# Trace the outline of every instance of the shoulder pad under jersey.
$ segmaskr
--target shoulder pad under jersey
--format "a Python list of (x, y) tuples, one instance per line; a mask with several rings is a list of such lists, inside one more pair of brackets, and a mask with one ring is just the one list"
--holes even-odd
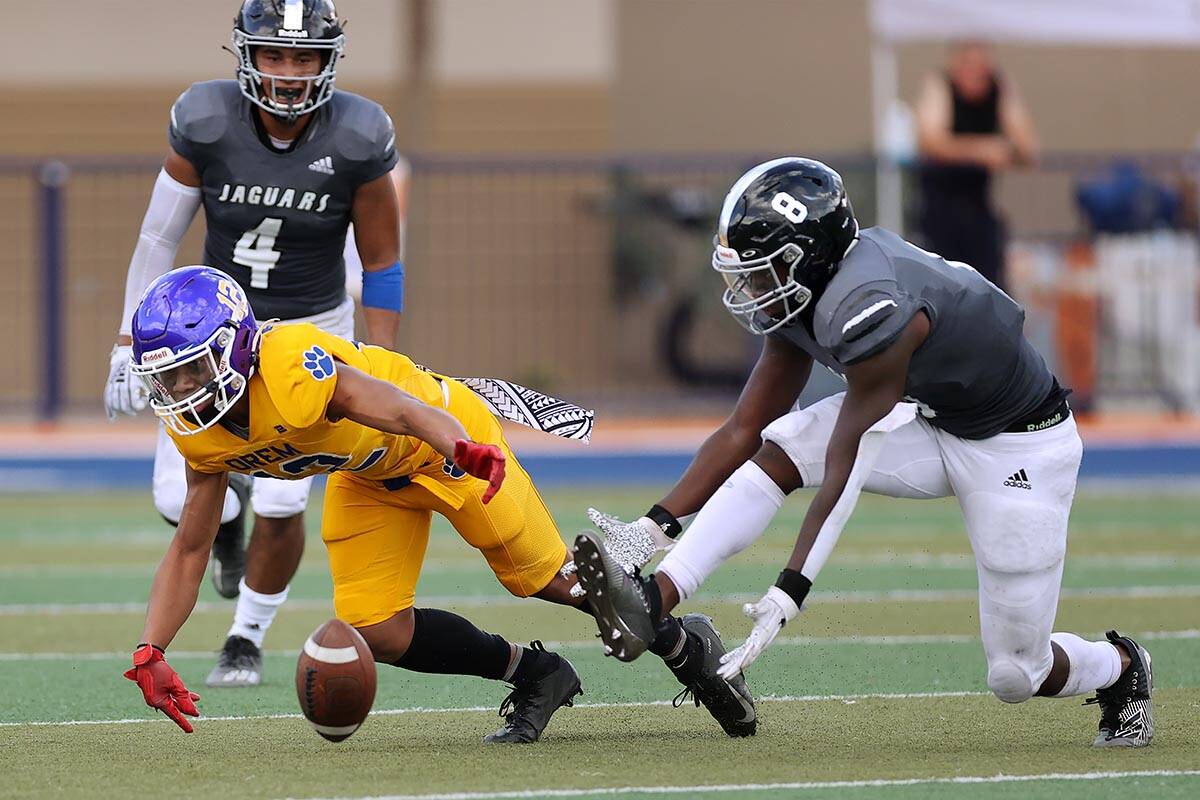
[(353, 93), (338, 91), (331, 101), (335, 116), (334, 141), (340, 157), (354, 164), (362, 182), (370, 181), (391, 170), (399, 159), (395, 147), (395, 133), (392, 121), (387, 113), (379, 104)]
[(234, 80), (213, 80), (194, 84), (182, 93), (171, 108), (170, 117), (169, 136), (172, 147), (186, 157), (188, 149), (197, 145), (209, 145), (219, 140), (226, 130), (240, 100), (240, 92)]
[(839, 363), (850, 365), (881, 352), (897, 339), (919, 308), (918, 303), (899, 287), (891, 264), (885, 252), (869, 238), (862, 238), (846, 257), (819, 300), (814, 316), (814, 333), (817, 343), (829, 350)]

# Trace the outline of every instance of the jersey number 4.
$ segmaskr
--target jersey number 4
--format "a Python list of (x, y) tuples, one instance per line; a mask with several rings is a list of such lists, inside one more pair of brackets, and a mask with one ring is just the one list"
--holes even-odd
[(245, 232), (234, 246), (233, 262), (251, 269), (250, 287), (258, 289), (269, 289), (269, 272), (277, 263), (282, 253), (274, 248), (282, 227), (283, 219), (266, 217), (256, 227)]

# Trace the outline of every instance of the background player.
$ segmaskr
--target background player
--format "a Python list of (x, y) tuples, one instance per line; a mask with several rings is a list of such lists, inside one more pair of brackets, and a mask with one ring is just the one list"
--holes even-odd
[[(130, 321), (144, 289), (173, 266), (179, 243), (201, 204), (205, 212), (204, 260), (233, 276), (253, 301), (256, 312), (266, 317), (308, 321), (336, 335), (354, 338), (354, 302), (347, 296), (343, 246), (351, 221), (363, 270), (362, 296), (367, 342), (393, 346), (403, 299), (403, 268), (400, 261), (399, 203), (389, 172), (397, 163), (392, 122), (380, 106), (355, 94), (334, 90), (337, 63), (344, 51), (342, 25), (331, 0), (245, 0), (236, 18), (232, 38), (238, 60), (237, 79), (196, 83), (182, 94), (170, 111), (169, 152), (155, 185), (129, 269), (123, 313), (105, 397), (110, 419), (145, 406), (140, 382), (130, 379)], [(312, 479), (290, 482), (254, 477), (252, 492), (243, 478), (235, 477), (226, 493), (213, 554), (213, 581), (222, 596), (238, 598), (233, 622), (208, 686), (246, 686), (260, 683), (263, 637), (285, 599), (304, 547), (304, 514)], [(186, 492), (184, 461), (164, 431), (159, 432), (153, 484), (156, 509), (172, 524), (178, 524)], [(249, 547), (243, 555), (243, 522), (247, 492), (256, 515)]]
[[(1095, 746), (1144, 746), (1152, 737), (1150, 655), (1130, 639), (1110, 631), (1106, 642), (1091, 642), (1069, 633), (1052, 633), (1082, 446), (1063, 389), (1022, 333), (1024, 310), (970, 267), (929, 253), (878, 227), (860, 232), (838, 173), (808, 159), (784, 158), (758, 165), (733, 184), (721, 211), (712, 265), (727, 281), (724, 304), (747, 329), (768, 338), (730, 419), (709, 438), (673, 490), (643, 518), (629, 525), (596, 515), (614, 545), (610, 554), (591, 532), (577, 537), (576, 562), (603, 637), (623, 660), (633, 660), (653, 640), (656, 617), (693, 594), (708, 575), (763, 534), (788, 493), (803, 486), (817, 487), (786, 569), (760, 602), (745, 606), (756, 625), (746, 642), (723, 659), (722, 675), (735, 676), (755, 659), (800, 608), (862, 491), (915, 499), (956, 496), (977, 563), (981, 633), (988, 664), (987, 685), (1003, 702), (1020, 703), (1035, 695), (1063, 697), (1096, 691), (1102, 714)], [(700, 511), (694, 522), (650, 578), (627, 576), (615, 554), (642, 564), (660, 536), (680, 533), (678, 517)], [(847, 391), (801, 409), (792, 409), (815, 361), (846, 377)]]
[[(502, 707), (507, 724), (488, 741), (536, 741), (552, 713), (579, 692), (579, 678), (568, 662), (539, 648), (520, 649), (449, 612), (412, 607), (433, 511), (445, 515), (467, 542), (482, 552), (502, 584), (515, 595), (537, 597), (590, 610), (583, 599), (570, 595), (575, 580), (562, 572), (568, 553), (535, 487), (508, 448), (497, 420), (482, 399), (461, 383), (417, 367), (408, 358), (381, 348), (354, 344), (304, 323), (257, 326), (245, 295), (226, 275), (208, 267), (188, 267), (163, 275), (147, 291), (133, 319), (134, 372), (151, 386), (151, 403), (187, 460), (188, 494), (174, 540), (155, 577), (144, 634), (131, 673), (148, 701), (190, 731), (181, 713), (195, 714), (194, 698), (161, 657), (192, 609), (218, 519), (228, 471), (300, 480), (328, 471), (322, 532), (329, 554), (337, 616), (358, 628), (379, 661), (423, 672), (473, 675), (512, 682), (515, 690)], [(699, 697), (713, 691), (734, 692), (714, 674), (723, 647), (707, 622), (673, 621), (677, 662), (672, 668)], [(720, 710), (735, 706), (737, 715), (717, 718), (745, 735), (754, 731), (753, 706), (742, 683), (742, 702), (726, 700)], [(486, 479), (487, 485), (463, 479), (468, 474)]]

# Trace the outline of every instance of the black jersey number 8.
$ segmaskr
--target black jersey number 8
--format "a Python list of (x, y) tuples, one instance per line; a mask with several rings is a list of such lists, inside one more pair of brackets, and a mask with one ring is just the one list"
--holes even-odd
[(266, 217), (254, 228), (246, 231), (240, 238), (234, 247), (233, 262), (251, 269), (250, 287), (258, 289), (269, 289), (269, 272), (277, 263), (282, 254), (274, 247), (282, 227), (283, 219), (279, 218)]

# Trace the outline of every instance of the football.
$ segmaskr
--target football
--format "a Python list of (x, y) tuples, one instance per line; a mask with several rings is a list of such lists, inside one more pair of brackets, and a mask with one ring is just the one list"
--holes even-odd
[(372, 706), (376, 690), (376, 671), (373, 658), (365, 639), (352, 627), (339, 619), (331, 619), (323, 624), (306, 639), (297, 663), (296, 690), (302, 712), (313, 728), (325, 739), (335, 742), (343, 741), (356, 731), (366, 718)]

